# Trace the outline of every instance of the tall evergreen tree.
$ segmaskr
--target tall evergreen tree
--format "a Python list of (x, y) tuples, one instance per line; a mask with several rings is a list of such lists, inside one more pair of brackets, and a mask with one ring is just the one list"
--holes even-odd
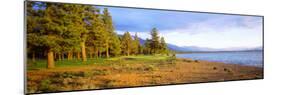
[(151, 40), (147, 38), (146, 40), (145, 40), (143, 53), (146, 54), (151, 54)]
[(137, 35), (137, 34), (136, 32), (134, 38), (133, 43), (133, 47), (132, 45), (133, 49), (132, 52), (135, 54), (139, 54), (140, 52), (141, 46), (140, 41)]
[(105, 34), (104, 32), (105, 36), (105, 44), (106, 48), (105, 46), (106, 55), (107, 59), (109, 56), (109, 52), (110, 48), (112, 51), (113, 47), (118, 48), (118, 46), (111, 46), (114, 45), (118, 45), (113, 43), (116, 43), (112, 41), (115, 41), (113, 40), (117, 41), (117, 37), (115, 36), (116, 34), (114, 32), (114, 28), (111, 15), (110, 14), (107, 8), (104, 8), (103, 13), (103, 19), (105, 30)]
[(88, 35), (89, 36), (87, 40), (88, 41), (88, 45), (90, 45), (94, 50), (94, 51), (98, 57), (101, 57), (102, 52), (106, 51), (105, 50), (107, 37), (108, 36), (105, 32), (105, 27), (104, 27), (105, 25), (102, 19), (102, 15), (100, 13), (99, 15), (99, 10), (96, 10), (95, 14), (92, 15), (90, 19), (92, 19), (88, 22), (90, 23), (89, 29), (90, 31)]
[(154, 27), (151, 31), (151, 45), (150, 43), (151, 53), (154, 54), (159, 53), (160, 45), (160, 40), (158, 34), (158, 30), (155, 28)]
[(87, 47), (87, 50), (90, 52), (88, 53), (90, 57), (91, 59), (94, 53), (94, 51), (97, 51), (98, 45), (97, 46), (97, 41), (99, 37), (100, 31), (97, 31), (101, 29), (102, 25), (99, 19), (99, 10), (92, 6), (91, 7), (87, 7), (85, 10), (85, 17), (84, 21), (86, 22), (86, 26), (85, 26), (88, 32), (85, 34), (86, 38), (85, 43)]
[[(38, 48), (43, 48), (39, 46), (41, 45), (37, 43), (39, 42), (36, 41), (40, 40), (35, 38), (37, 38), (36, 35), (29, 35), (30, 33), (34, 33), (39, 32), (39, 29), (36, 27), (40, 27), (39, 26), (38, 22), (40, 21), (40, 13), (41, 15), (43, 11), (41, 9), (35, 10), (34, 11), (33, 6), (38, 5), (39, 5), (37, 2), (37, 4), (34, 2), (31, 2), (27, 3), (27, 33), (29, 36), (27, 39), (27, 56), (29, 57), (31, 53), (32, 59), (32, 61), (35, 62), (36, 54)], [(41, 6), (44, 5), (43, 3)], [(33, 38), (28, 38), (31, 37)], [(40, 50), (39, 52), (41, 52)]]
[(167, 53), (168, 53), (168, 50), (167, 45), (164, 39), (164, 37), (161, 37), (160, 42), (160, 50), (162, 54)]
[(132, 45), (133, 41), (131, 36), (129, 32), (125, 32), (122, 38), (121, 45), (123, 46), (121, 46), (123, 53), (124, 54), (128, 56), (129, 56), (132, 50)]
[(112, 35), (110, 41), (112, 42), (109, 43), (109, 47), (110, 55), (115, 56), (116, 56), (120, 55), (121, 51), (121, 42), (117, 34), (116, 33), (112, 33), (114, 34)]
[(64, 4), (65, 7), (63, 8), (66, 12), (64, 13), (66, 13), (68, 17), (69, 18), (64, 21), (69, 23), (69, 24), (67, 28), (68, 29), (73, 32), (76, 32), (80, 34), (80, 40), (79, 38), (80, 44), (76, 44), (71, 48), (70, 49), (69, 54), (69, 58), (72, 59), (73, 59), (73, 53), (78, 51), (77, 56), (80, 56), (80, 51), (82, 51), (82, 60), (85, 61), (86, 61), (86, 57), (85, 52), (86, 54), (85, 47), (85, 42), (87, 31), (85, 27), (85, 23), (86, 24), (84, 21), (85, 17), (84, 13), (87, 6), (85, 5), (68, 4)]

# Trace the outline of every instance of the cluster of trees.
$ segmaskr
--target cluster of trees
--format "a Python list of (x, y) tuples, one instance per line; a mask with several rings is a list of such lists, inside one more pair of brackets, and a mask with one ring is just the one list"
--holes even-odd
[(95, 7), (88, 5), (65, 4), (57, 3), (30, 2), (29, 2), (27, 4), (27, 20), (27, 47), (28, 57), (35, 61), (35, 57), (47, 57), (47, 68), (55, 68), (55, 60), (63, 60), (66, 56), (68, 60), (72, 60), (74, 57), (79, 60), (87, 61), (87, 58), (100, 57), (105, 57), (107, 58), (113, 56), (125, 55), (150, 54), (167, 53), (168, 51), (166, 44), (163, 37), (160, 40), (156, 27), (151, 30), (152, 39), (146, 39), (145, 45), (141, 45), (137, 34), (132, 37), (128, 31), (121, 37), (117, 35), (114, 31), (114, 25), (109, 11), (105, 8), (100, 12), (101, 10)]
[(122, 47), (121, 46), (122, 52), (122, 54), (129, 56), (130, 55), (146, 54), (147, 55), (164, 54), (168, 54), (169, 52), (169, 48), (168, 50), (167, 45), (164, 39), (164, 37), (159, 38), (161, 37), (158, 34), (158, 30), (155, 28), (154, 27), (151, 31), (151, 39), (146, 38), (144, 45), (142, 45), (140, 44), (140, 40), (137, 35), (136, 33), (135, 36), (132, 37), (129, 32), (125, 32), (121, 39), (121, 43)]
[(168, 47), (167, 49), (167, 45), (164, 39), (164, 37), (162, 37), (160, 38), (158, 34), (158, 30), (155, 28), (154, 27), (151, 31), (151, 39), (146, 39), (145, 43), (144, 44), (144, 49), (143, 53), (146, 54), (168, 54), (169, 52)]

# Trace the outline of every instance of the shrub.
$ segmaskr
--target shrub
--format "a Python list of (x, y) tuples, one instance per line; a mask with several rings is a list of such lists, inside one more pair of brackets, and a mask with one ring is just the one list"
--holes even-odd
[(214, 67), (213, 66), (213, 70), (216, 70), (218, 68)]
[(153, 65), (149, 65), (143, 69), (146, 71), (154, 71), (159, 69), (157, 68)]
[(62, 73), (58, 73), (59, 77), (66, 78), (74, 78), (76, 76), (72, 76), (74, 75), (70, 72), (63, 72), (65, 73), (60, 74)]
[(111, 73), (107, 70), (94, 70), (92, 73), (92, 75), (107, 75)]
[(93, 75), (93, 73), (91, 72), (84, 72), (80, 71), (82, 72), (67, 72), (59, 73), (55, 73), (53, 77), (60, 78), (71, 78), (84, 77), (89, 77)]
[(172, 56), (168, 58), (169, 63), (174, 64), (176, 63), (176, 55), (174, 53)]
[(94, 74), (92, 72), (83, 72), (83, 77), (90, 77)]
[(114, 86), (114, 84), (115, 80), (108, 80), (110, 79), (106, 80), (105, 79), (103, 87), (105, 88), (109, 88)]
[(192, 62), (192, 60), (184, 59), (183, 61), (188, 63)]
[(49, 92), (56, 91), (57, 90), (56, 86), (50, 84), (53, 82), (49, 79), (45, 79), (41, 81), (40, 84), (39, 90), (45, 92)]
[(233, 73), (232, 72), (230, 69), (224, 68), (224, 71), (229, 73)]

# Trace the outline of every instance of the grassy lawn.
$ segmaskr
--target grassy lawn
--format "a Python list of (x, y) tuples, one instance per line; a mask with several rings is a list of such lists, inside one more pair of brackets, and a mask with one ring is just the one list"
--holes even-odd
[[(56, 68), (67, 67), (77, 67), (93, 65), (106, 65), (122, 63), (124, 64), (127, 63), (138, 63), (153, 62), (164, 61), (169, 59), (170, 58), (169, 56), (157, 55), (154, 56), (150, 55), (139, 55), (135, 56), (122, 56), (118, 57), (104, 58), (99, 58), (87, 59), (86, 63), (81, 60), (74, 59), (70, 60), (64, 59), (66, 60), (57, 60), (55, 63)], [(33, 70), (42, 69), (46, 69), (47, 61), (48, 60), (43, 59), (39, 59), (34, 62), (33, 62), (30, 60), (28, 60), (27, 65), (27, 70)]]

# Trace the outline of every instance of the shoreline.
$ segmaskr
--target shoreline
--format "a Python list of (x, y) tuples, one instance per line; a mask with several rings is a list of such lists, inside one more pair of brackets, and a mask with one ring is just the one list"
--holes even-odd
[[(252, 67), (263, 68), (263, 64), (259, 65), (249, 65), (245, 64), (233, 63), (222, 62), (216, 61), (202, 60), (197, 60), (197, 61), (210, 63), (214, 63), (227, 64), (234, 65), (245, 66)], [(191, 60), (195, 61), (197, 59), (187, 58), (177, 58), (175, 59), (184, 60)]]

